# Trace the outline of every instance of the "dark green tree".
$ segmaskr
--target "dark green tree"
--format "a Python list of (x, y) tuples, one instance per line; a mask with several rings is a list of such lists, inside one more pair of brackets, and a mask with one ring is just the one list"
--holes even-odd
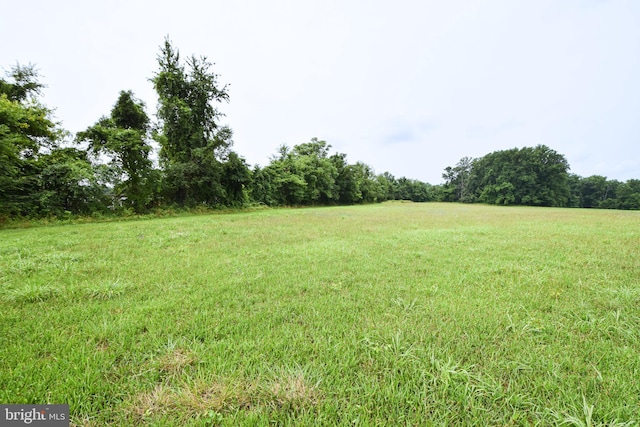
[(435, 196), (433, 186), (427, 183), (422, 182), (418, 180), (409, 179), (405, 177), (402, 177), (397, 180), (398, 192), (398, 200), (408, 200), (416, 202), (426, 202), (434, 200)]
[(623, 209), (621, 206), (621, 200), (620, 195), (624, 190), (625, 184), (617, 180), (606, 180), (606, 196), (598, 203), (597, 207), (605, 209)]
[(568, 176), (568, 181), (567, 181), (570, 191), (569, 201), (566, 207), (581, 207), (581, 197), (582, 181), (582, 177), (576, 174), (570, 173)]
[(75, 214), (86, 215), (106, 210), (110, 202), (108, 187), (99, 181), (98, 175), (88, 156), (87, 152), (76, 148), (68, 147), (54, 149), (51, 153), (43, 155), (38, 159), (40, 184), (36, 194), (39, 204), (38, 214), (42, 216), (64, 216), (68, 214)]
[(277, 155), (272, 158), (268, 166), (254, 168), (250, 195), (254, 201), (271, 205), (322, 205), (368, 203), (387, 200), (393, 183), (385, 177), (377, 177), (369, 166), (361, 162), (351, 164), (347, 163), (345, 154), (337, 153), (330, 155), (331, 146), (324, 141), (312, 138), (310, 142), (297, 145), (290, 149), (286, 144), (279, 147)]
[(443, 193), (444, 201), (459, 202), (473, 202), (473, 196), (470, 190), (471, 187), (469, 182), (472, 169), (473, 159), (469, 157), (464, 157), (453, 167), (448, 166), (442, 176), (445, 181), (443, 188)]
[(568, 182), (568, 163), (564, 157), (553, 150), (543, 145), (532, 148), (528, 147), (493, 152), (473, 161), (471, 174), (468, 181), (469, 191), (475, 199), (490, 204), (548, 206), (568, 206), (570, 198), (570, 188)]
[(287, 160), (293, 163), (293, 168), (306, 184), (304, 187), (304, 196), (302, 202), (305, 204), (328, 204), (337, 201), (338, 197), (338, 190), (335, 183), (338, 173), (335, 165), (329, 157), (329, 151), (332, 146), (323, 141), (321, 141), (316, 138), (312, 138), (310, 142), (294, 146)]
[(6, 95), (9, 100), (13, 101), (22, 102), (41, 94), (41, 90), (46, 86), (39, 82), (39, 75), (37, 70), (34, 65), (21, 66), (19, 63), (9, 71), (4, 79), (0, 79), (0, 94)]
[(277, 156), (273, 158), (268, 166), (261, 171), (261, 176), (255, 178), (260, 180), (262, 187), (266, 188), (265, 184), (269, 182), (269, 190), (271, 194), (262, 200), (273, 200), (276, 204), (285, 205), (299, 205), (330, 204), (338, 201), (339, 195), (339, 189), (335, 182), (339, 174), (335, 158), (329, 156), (330, 145), (313, 137), (310, 142), (297, 145), (291, 149), (285, 145), (279, 147)]
[(343, 204), (353, 204), (361, 201), (362, 195), (352, 169), (348, 164), (346, 160), (346, 154), (342, 153), (337, 153), (330, 156), (330, 160), (335, 168), (336, 172), (335, 184), (338, 195), (338, 203)]
[(631, 209), (636, 210), (640, 209), (640, 179), (630, 179), (624, 183), (619, 186), (617, 190), (617, 197), (619, 202), (618, 209)]
[(154, 86), (159, 98), (157, 116), (159, 120), (159, 126), (153, 136), (161, 145), (160, 156), (161, 165), (165, 172), (165, 187), (167, 199), (181, 206), (192, 206), (203, 204), (213, 206), (230, 202), (222, 182), (226, 172), (221, 162), (228, 157), (232, 139), (231, 129), (218, 123), (222, 115), (215, 105), (230, 100), (226, 86), (219, 87), (217, 75), (210, 71), (212, 64), (204, 57), (198, 58), (192, 55), (184, 65), (177, 50), (167, 38), (158, 57), (159, 70), (152, 79)]
[(222, 182), (226, 195), (224, 202), (225, 206), (235, 206), (240, 207), (249, 201), (249, 190), (252, 180), (252, 174), (245, 160), (232, 151), (228, 155), (226, 160), (223, 164)]
[(110, 166), (113, 170), (113, 199), (116, 206), (122, 205), (139, 213), (145, 211), (152, 201), (156, 178), (152, 166), (152, 162), (149, 157), (152, 148), (147, 141), (149, 126), (149, 120), (142, 102), (134, 97), (131, 91), (122, 91), (111, 112), (110, 117), (103, 117), (95, 124), (83, 132), (79, 132), (76, 137), (77, 142), (87, 142), (89, 151), (97, 158), (104, 156), (110, 159)]
[[(606, 203), (612, 206), (612, 200), (615, 199), (614, 186), (606, 177), (598, 175), (593, 175), (582, 179), (581, 178), (580, 199), (581, 199), (580, 206), (587, 208), (597, 208), (602, 207)], [(612, 199), (608, 203), (607, 199)]]
[(397, 181), (393, 175), (388, 172), (384, 172), (376, 177), (383, 195), (381, 201), (388, 200), (396, 200), (398, 191), (398, 185)]
[(270, 177), (271, 187), (272, 194), (270, 198), (280, 205), (298, 205), (305, 204), (306, 190), (307, 184), (299, 168), (294, 155), (291, 149), (285, 145), (281, 145), (278, 150), (278, 156), (273, 158), (271, 162), (265, 169), (266, 175)]
[(38, 74), (33, 66), (23, 67), (18, 65), (0, 81), (0, 215), (31, 215), (36, 213), (39, 205), (36, 195), (39, 190), (40, 183), (38, 159), (44, 149), (53, 149), (65, 134), (53, 120), (51, 111), (39, 102), (37, 98), (43, 85), (38, 81)]
[(269, 206), (275, 206), (279, 204), (276, 197), (275, 174), (272, 168), (268, 167), (263, 168), (256, 164), (252, 171), (252, 179), (249, 188), (249, 197), (251, 201), (263, 204)]

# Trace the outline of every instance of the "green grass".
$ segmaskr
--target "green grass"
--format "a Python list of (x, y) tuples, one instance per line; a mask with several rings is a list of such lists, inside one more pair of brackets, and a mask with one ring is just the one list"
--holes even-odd
[(437, 204), (388, 203), (368, 206), (265, 210), (256, 212), (44, 227), (0, 231), (0, 403), (70, 403), (73, 425), (504, 425), (632, 425), (640, 415), (640, 212)]

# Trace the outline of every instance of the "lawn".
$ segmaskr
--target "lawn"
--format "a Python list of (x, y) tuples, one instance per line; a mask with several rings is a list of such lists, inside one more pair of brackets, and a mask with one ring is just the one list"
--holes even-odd
[(69, 403), (73, 425), (415, 425), (630, 425), (640, 418), (640, 212), (397, 202), (364, 206), (291, 209), (0, 230), (0, 403)]

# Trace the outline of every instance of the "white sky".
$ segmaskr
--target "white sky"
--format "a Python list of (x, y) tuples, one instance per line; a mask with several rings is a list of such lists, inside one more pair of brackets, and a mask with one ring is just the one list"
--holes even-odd
[(464, 156), (479, 157), (496, 150), (544, 144), (566, 156), (573, 172), (585, 177), (597, 174), (620, 180), (640, 177), (640, 1), (636, 0), (332, 0), (140, 1), (34, 0), (5, 2), (0, 19), (0, 66), (6, 70), (16, 63), (37, 65), (46, 86), (44, 100), (65, 128), (74, 133), (85, 129), (111, 110), (121, 90), (130, 90), (147, 104), (149, 116), (155, 115), (156, 96), (148, 79), (157, 71), (156, 57), (167, 34), (183, 56), (204, 55), (213, 63), (221, 83), (229, 83), (230, 103), (221, 105), (225, 123), (234, 130), (234, 149), (252, 165), (266, 165), (282, 143), (292, 146), (316, 137), (327, 141), (335, 151), (346, 153), (348, 162), (364, 161), (377, 171), (439, 184), (444, 167), (454, 165)]

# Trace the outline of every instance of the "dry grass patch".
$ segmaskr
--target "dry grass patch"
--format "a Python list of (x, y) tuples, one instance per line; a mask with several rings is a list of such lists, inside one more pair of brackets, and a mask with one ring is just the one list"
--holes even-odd
[(300, 374), (294, 374), (266, 381), (257, 380), (253, 381), (223, 383), (218, 381), (189, 383), (184, 382), (177, 386), (164, 383), (156, 385), (153, 390), (138, 395), (133, 398), (131, 408), (128, 412), (129, 416), (139, 421), (162, 417), (186, 419), (209, 417), (213, 414), (221, 414), (239, 411), (257, 411), (278, 409), (295, 412), (304, 408), (314, 407), (320, 402), (321, 394), (316, 384), (311, 384)]
[(269, 388), (269, 403), (273, 404), (277, 407), (294, 407), (315, 406), (319, 400), (319, 392), (317, 386), (309, 383), (302, 374), (295, 374), (283, 377), (272, 382)]
[(197, 358), (190, 350), (176, 349), (160, 357), (158, 362), (159, 368), (158, 368), (161, 372), (171, 374), (180, 374), (187, 366), (191, 366), (196, 362)]

